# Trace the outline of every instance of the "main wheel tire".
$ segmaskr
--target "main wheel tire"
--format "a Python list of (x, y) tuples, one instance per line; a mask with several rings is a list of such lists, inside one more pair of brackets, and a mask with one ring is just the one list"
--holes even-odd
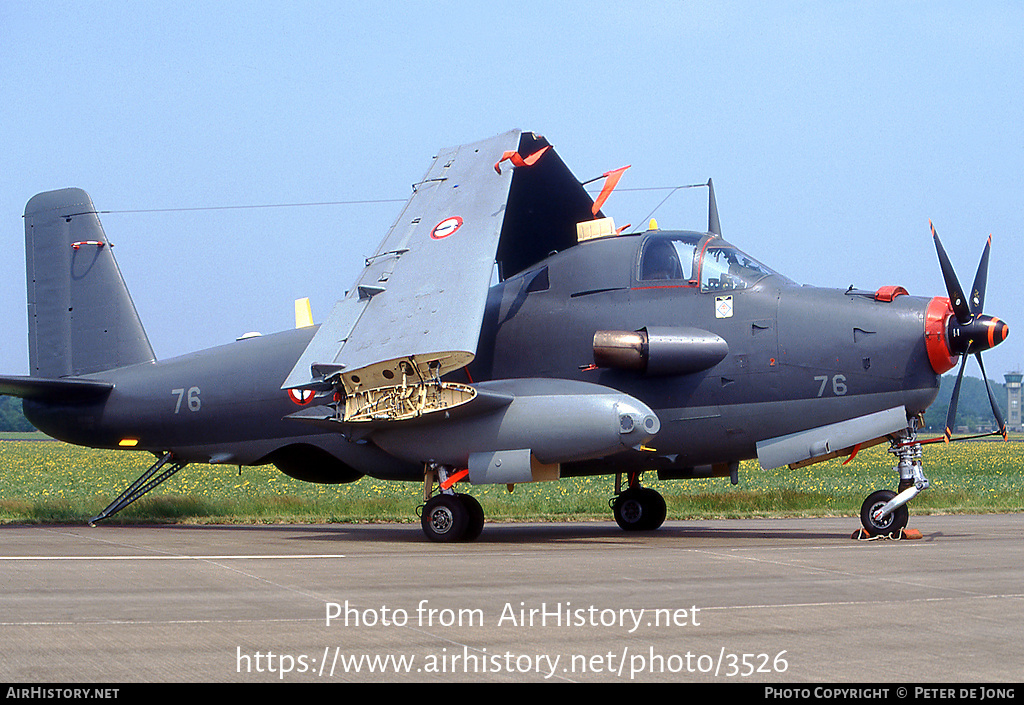
[(890, 490), (880, 490), (870, 494), (861, 507), (861, 521), (866, 532), (871, 536), (889, 536), (896, 535), (907, 526), (909, 519), (909, 511), (906, 505), (901, 506), (880, 522), (873, 519), (873, 514), (895, 497), (896, 493)]
[(616, 497), (612, 505), (614, 518), (619, 526), (626, 531), (646, 531), (658, 529), (664, 521), (667, 511), (664, 499), (657, 491), (647, 488), (632, 488), (623, 492)]
[(424, 507), (421, 517), (421, 526), (425, 534), (430, 540), (438, 542), (456, 542), (461, 540), (466, 536), (470, 521), (470, 512), (465, 502), (461, 501), (456, 495), (441, 494), (430, 498)]
[(616, 497), (612, 505), (613, 515), (617, 524), (625, 531), (637, 531), (642, 529), (643, 506), (635, 492), (627, 490)]
[(467, 509), (469, 519), (466, 531), (463, 540), (468, 541), (473, 541), (477, 539), (481, 533), (485, 522), (485, 517), (484, 512), (478, 500), (470, 494), (458, 494), (457, 496)]
[(662, 495), (653, 489), (645, 489), (644, 491), (648, 494), (649, 502), (645, 503), (649, 508), (647, 530), (657, 530), (664, 522), (667, 515), (667, 505)]

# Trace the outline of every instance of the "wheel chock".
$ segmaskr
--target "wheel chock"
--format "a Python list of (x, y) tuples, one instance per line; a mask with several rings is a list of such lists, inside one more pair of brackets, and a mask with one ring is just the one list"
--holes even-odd
[(859, 528), (851, 535), (851, 539), (861, 541), (888, 540), (912, 540), (923, 539), (923, 535), (918, 529), (901, 529), (897, 535), (882, 535), (872, 536), (863, 528)]

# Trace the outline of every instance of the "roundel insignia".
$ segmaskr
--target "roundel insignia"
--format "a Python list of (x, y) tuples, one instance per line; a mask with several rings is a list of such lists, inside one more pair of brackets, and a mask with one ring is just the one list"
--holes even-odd
[(437, 240), (445, 238), (455, 233), (460, 228), (463, 223), (463, 219), (459, 216), (454, 216), (445, 219), (438, 223), (431, 232), (431, 238)]
[(313, 390), (303, 389), (288, 389), (288, 396), (291, 401), (296, 404), (302, 406), (309, 404), (315, 396), (315, 392)]

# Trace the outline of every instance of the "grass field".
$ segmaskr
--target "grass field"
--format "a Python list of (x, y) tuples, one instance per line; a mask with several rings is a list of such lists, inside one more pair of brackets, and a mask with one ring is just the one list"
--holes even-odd
[[(417, 522), (416, 507), (422, 503), (422, 483), (381, 482), (368, 477), (348, 485), (316, 485), (293, 480), (270, 466), (239, 469), (235, 466), (191, 465), (108, 522), (258, 523)], [(761, 471), (754, 460), (741, 464), (739, 485), (733, 487), (727, 478), (657, 482), (652, 472), (643, 482), (661, 492), (666, 498), (669, 519), (682, 519), (790, 516), (857, 516), (864, 498), (876, 489), (894, 489), (897, 479), (892, 460), (884, 445), (860, 453), (848, 466), (834, 460), (798, 470)], [(88, 450), (23, 434), (0, 438), (0, 523), (81, 523), (95, 515), (147, 468), (154, 456), (139, 452)], [(1009, 512), (1024, 512), (1024, 444), (1019, 437), (1010, 442), (980, 441), (925, 446), (925, 470), (932, 486), (911, 503), (911, 514)], [(518, 485), (511, 495), (503, 485), (470, 488), (483, 506), (489, 521), (609, 519), (614, 477), (607, 476)]]

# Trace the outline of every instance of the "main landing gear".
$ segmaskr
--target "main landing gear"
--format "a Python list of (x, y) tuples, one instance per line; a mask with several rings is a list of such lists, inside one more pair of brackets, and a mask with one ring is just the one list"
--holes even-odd
[[(424, 496), (425, 502), (420, 508), (421, 528), (429, 540), (446, 543), (474, 541), (481, 533), (485, 519), (480, 503), (471, 495), (455, 492), (452, 488), (464, 475), (466, 471), (456, 472), (451, 468), (442, 465), (428, 464), (425, 469)], [(627, 489), (622, 490), (622, 474), (616, 476), (616, 496), (609, 501), (617, 524), (625, 531), (651, 531), (659, 528), (664, 522), (667, 512), (665, 500), (658, 491), (640, 486), (640, 473), (628, 473)], [(439, 488), (439, 494), (433, 494), (435, 483)]]
[(913, 419), (910, 426), (897, 437), (891, 440), (889, 450), (898, 460), (896, 467), (900, 477), (899, 493), (888, 490), (879, 490), (868, 496), (861, 508), (861, 519), (864, 530), (870, 536), (898, 536), (908, 523), (909, 511), (906, 505), (923, 490), (929, 488), (929, 482), (923, 473), (921, 444), (917, 439), (917, 419)]
[(651, 531), (659, 528), (665, 520), (667, 511), (665, 500), (658, 491), (640, 486), (640, 473), (628, 473), (628, 489), (621, 490), (622, 474), (616, 475), (616, 496), (609, 501), (616, 522), (624, 531)]
[[(430, 464), (426, 469), (424, 490), (425, 494), (425, 502), (421, 511), (421, 526), (426, 536), (432, 541), (448, 543), (472, 541), (479, 537), (485, 522), (484, 512), (479, 502), (470, 495), (456, 492), (450, 488), (461, 478), (461, 473), (452, 473), (450, 469), (444, 466)], [(440, 488), (440, 493), (431, 497), (435, 480)]]

